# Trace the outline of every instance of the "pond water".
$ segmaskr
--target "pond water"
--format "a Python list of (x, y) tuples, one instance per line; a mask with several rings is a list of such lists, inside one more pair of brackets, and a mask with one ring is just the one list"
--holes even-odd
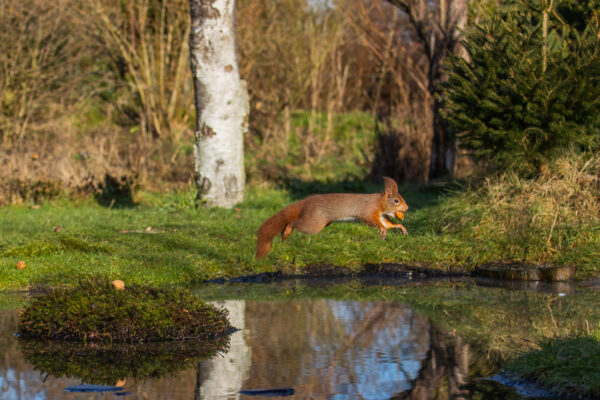
[[(533, 284), (518, 288), (498, 288), (486, 281), (435, 281), (413, 282), (401, 281), (287, 282), (269, 284), (242, 284), (208, 285), (196, 291), (201, 296), (229, 310), (231, 323), (238, 329), (215, 357), (202, 360), (204, 352), (186, 353), (190, 349), (179, 347), (165, 349), (145, 345), (135, 349), (62, 346), (53, 343), (33, 346), (15, 336), (19, 315), (16, 308), (5, 305), (0, 318), (0, 399), (247, 399), (280, 397), (306, 399), (521, 399), (521, 394), (497, 382), (482, 379), (500, 371), (503, 362), (542, 336), (575, 332), (600, 321), (597, 286), (553, 286)], [(3, 304), (22, 301), (13, 296)], [(178, 353), (179, 358), (164, 357)]]

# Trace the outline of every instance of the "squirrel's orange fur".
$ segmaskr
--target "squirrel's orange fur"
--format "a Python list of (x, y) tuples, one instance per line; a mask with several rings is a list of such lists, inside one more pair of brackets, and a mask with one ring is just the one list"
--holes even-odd
[(258, 230), (258, 235), (256, 255), (257, 259), (263, 258), (269, 252), (273, 237), (280, 233), (283, 241), (296, 229), (306, 234), (316, 234), (332, 222), (342, 220), (356, 220), (379, 228), (380, 235), (384, 240), (388, 229), (401, 229), (406, 236), (407, 232), (403, 225), (394, 223), (386, 217), (393, 215), (402, 220), (408, 207), (404, 199), (398, 192), (398, 186), (392, 178), (384, 177), (385, 188), (382, 193), (366, 194), (352, 194), (344, 193), (313, 195), (287, 206), (266, 220)]

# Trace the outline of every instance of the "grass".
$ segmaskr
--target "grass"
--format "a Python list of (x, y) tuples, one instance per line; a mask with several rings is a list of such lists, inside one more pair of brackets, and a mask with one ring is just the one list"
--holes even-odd
[(539, 348), (522, 354), (507, 366), (506, 370), (517, 377), (535, 380), (541, 386), (559, 393), (565, 397), (574, 398), (600, 398), (600, 326), (596, 331), (583, 335), (567, 337), (556, 337), (543, 340), (539, 342)]
[[(364, 155), (370, 153), (375, 144), (375, 118), (368, 113), (358, 112), (333, 114), (296, 111), (292, 113), (290, 135), (286, 138), (285, 151), (281, 151), (277, 148), (266, 149), (275, 159), (271, 161), (285, 175), (303, 178), (333, 179), (346, 176), (350, 177), (363, 176), (368, 173), (369, 165), (368, 158)], [(320, 133), (320, 143), (316, 146), (309, 141), (314, 141), (314, 137), (307, 138), (306, 131), (310, 133), (311, 129)], [(267, 162), (266, 157), (258, 157), (254, 156), (247, 161), (251, 164), (257, 160), (263, 164)], [(313, 156), (308, 150), (311, 146), (320, 148)], [(315, 126), (311, 128), (311, 119), (315, 117)], [(326, 133), (329, 128), (332, 132)]]
[[(0, 288), (25, 288), (37, 283), (56, 285), (76, 282), (81, 278), (97, 275), (138, 283), (171, 284), (185, 286), (197, 284), (208, 278), (277, 270), (281, 267), (299, 269), (311, 262), (326, 262), (357, 266), (366, 261), (376, 261), (377, 254), (391, 248), (402, 239), (399, 235), (389, 235), (391, 239), (386, 242), (380, 240), (376, 230), (353, 224), (339, 224), (325, 231), (325, 236), (310, 237), (296, 233), (282, 246), (277, 243), (272, 257), (260, 263), (254, 261), (255, 233), (261, 222), (282, 206), (294, 199), (283, 190), (264, 190), (250, 188), (246, 201), (240, 205), (240, 213), (234, 210), (195, 208), (193, 192), (146, 196), (135, 207), (115, 208), (104, 207), (91, 200), (75, 202), (60, 200), (44, 203), (37, 208), (21, 205), (0, 208), (0, 237)], [(353, 248), (346, 261), (336, 254), (348, 244)], [(312, 242), (316, 247), (317, 253), (297, 251)], [(27, 268), (20, 270), (14, 268), (19, 260), (25, 261)], [(370, 247), (367, 257), (362, 253), (361, 244)], [(330, 245), (332, 235), (340, 239)]]
[[(77, 200), (58, 199), (37, 205), (16, 205), (0, 208), (0, 289), (26, 288), (37, 283), (55, 285), (75, 283), (84, 278), (98, 275), (131, 283), (186, 286), (196, 285), (207, 279), (223, 276), (229, 277), (270, 271), (301, 272), (309, 265), (321, 263), (339, 265), (358, 272), (365, 264), (394, 262), (453, 271), (467, 272), (484, 263), (496, 260), (514, 260), (532, 263), (552, 263), (577, 265), (576, 277), (582, 279), (597, 276), (600, 263), (600, 211), (597, 206), (599, 192), (594, 184), (586, 186), (577, 181), (582, 174), (596, 173), (597, 156), (594, 163), (581, 159), (557, 165), (555, 171), (534, 181), (523, 181), (509, 174), (475, 187), (454, 188), (405, 186), (400, 189), (410, 207), (404, 223), (410, 235), (404, 236), (393, 230), (383, 242), (376, 229), (358, 223), (334, 223), (315, 236), (294, 232), (284, 244), (276, 237), (270, 254), (260, 262), (254, 259), (257, 229), (263, 221), (285, 205), (310, 193), (343, 191), (360, 192), (376, 192), (380, 187), (357, 182), (322, 184), (290, 181), (288, 190), (252, 186), (248, 187), (245, 201), (233, 210), (197, 207), (193, 190), (171, 193), (137, 195), (135, 201), (99, 203), (91, 199)], [(25, 261), (26, 269), (15, 269), (18, 261)]]

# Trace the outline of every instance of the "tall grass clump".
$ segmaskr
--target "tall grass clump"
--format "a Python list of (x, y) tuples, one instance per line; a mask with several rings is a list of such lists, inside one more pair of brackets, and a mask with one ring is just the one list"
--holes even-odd
[(505, 172), (493, 178), (486, 179), (481, 186), (455, 195), (442, 202), (434, 215), (425, 224), (434, 226), (438, 233), (452, 233), (474, 242), (473, 263), (489, 262), (491, 257), (524, 261), (569, 263), (596, 268), (600, 249), (600, 188), (598, 179), (600, 175), (600, 155), (572, 154), (559, 158), (534, 178), (524, 178), (513, 172)]

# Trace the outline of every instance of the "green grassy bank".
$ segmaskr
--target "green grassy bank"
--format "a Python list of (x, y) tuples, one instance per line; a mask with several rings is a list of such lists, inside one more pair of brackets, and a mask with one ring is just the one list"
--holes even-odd
[[(400, 187), (410, 207), (404, 223), (410, 235), (404, 236), (393, 230), (383, 242), (375, 229), (358, 223), (335, 223), (314, 237), (294, 232), (284, 244), (276, 237), (271, 253), (258, 263), (254, 258), (256, 231), (262, 221), (287, 204), (313, 192), (339, 191), (374, 192), (380, 187), (360, 184), (344, 185), (296, 185), (286, 189), (248, 188), (245, 201), (235, 209), (209, 209), (195, 206), (193, 189), (187, 192), (138, 195), (134, 204), (98, 202), (92, 199), (78, 200), (61, 199), (36, 205), (17, 205), (0, 208), (0, 289), (25, 288), (39, 282), (54, 284), (75, 282), (85, 276), (100, 275), (141, 283), (191, 285), (220, 276), (233, 276), (270, 271), (301, 272), (305, 266), (317, 263), (328, 263), (358, 270), (366, 263), (398, 262), (455, 271), (469, 271), (478, 265), (494, 260), (520, 260), (535, 263), (575, 264), (578, 279), (596, 276), (600, 265), (600, 220), (597, 207), (598, 193), (594, 185), (576, 183), (579, 178), (568, 174), (585, 169), (557, 164), (562, 170), (531, 181), (524, 181), (510, 175), (470, 188)], [(15, 268), (19, 261), (25, 261), (25, 269)]]

